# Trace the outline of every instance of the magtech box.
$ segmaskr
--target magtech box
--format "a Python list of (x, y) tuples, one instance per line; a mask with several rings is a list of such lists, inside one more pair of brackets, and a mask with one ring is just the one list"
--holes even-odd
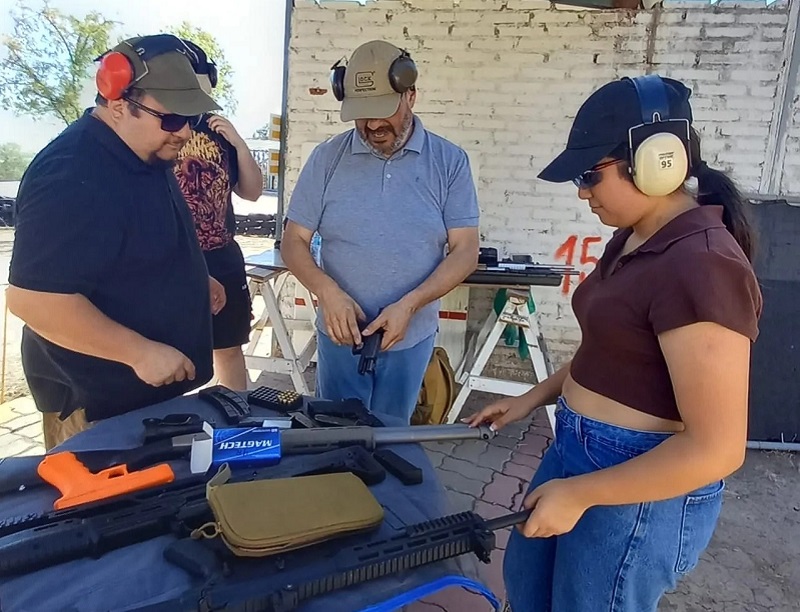
[(214, 429), (210, 439), (194, 441), (192, 449), (191, 464), (191, 473), (205, 473), (211, 468), (217, 469), (223, 463), (229, 464), (232, 470), (239, 468), (252, 468), (277, 464), (281, 459), (280, 428), (245, 427), (244, 428), (232, 428)]

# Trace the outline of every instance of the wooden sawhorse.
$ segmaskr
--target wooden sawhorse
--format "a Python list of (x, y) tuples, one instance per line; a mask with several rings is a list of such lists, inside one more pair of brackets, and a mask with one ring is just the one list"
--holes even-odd
[[(471, 342), (455, 373), (456, 382), (463, 386), (446, 416), (446, 423), (454, 423), (472, 390), (476, 390), (508, 396), (522, 395), (534, 386), (530, 384), (482, 376), (483, 371), (508, 325), (517, 326), (523, 331), (537, 383), (542, 381), (552, 374), (553, 370), (539, 326), (536, 313), (528, 308), (529, 301), (533, 304), (532, 286), (526, 288), (518, 287), (506, 287), (506, 303), (498, 316), (493, 308), (479, 333)], [(546, 409), (551, 428), (555, 431), (555, 405), (547, 405)], [(472, 361), (477, 346), (477, 354)]]

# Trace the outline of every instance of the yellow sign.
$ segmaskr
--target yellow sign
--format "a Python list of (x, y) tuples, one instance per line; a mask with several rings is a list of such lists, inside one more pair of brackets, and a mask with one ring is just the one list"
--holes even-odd
[(270, 174), (279, 174), (280, 151), (276, 150), (271, 150), (269, 153), (269, 159), (268, 170)]
[(281, 115), (270, 114), (269, 131), (268, 136), (269, 140), (280, 141), (281, 135), (282, 119)]

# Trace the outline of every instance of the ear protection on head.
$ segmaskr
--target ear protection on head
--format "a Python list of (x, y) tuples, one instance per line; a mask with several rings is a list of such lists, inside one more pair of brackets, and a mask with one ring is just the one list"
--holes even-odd
[[(395, 92), (402, 94), (411, 89), (415, 84), (418, 75), (418, 71), (415, 63), (406, 50), (402, 50), (400, 55), (391, 63), (388, 73), (389, 82)], [(338, 60), (331, 68), (331, 83), (332, 93), (338, 101), (343, 101), (345, 97), (345, 86), (346, 66), (342, 65), (342, 60)]]
[(193, 53), (194, 57), (190, 57), (196, 74), (205, 74), (209, 79), (212, 89), (216, 87), (218, 82), (218, 71), (215, 63), (206, 55), (205, 51), (195, 43), (189, 40), (182, 40)]
[(148, 73), (147, 61), (161, 54), (176, 51), (186, 54), (193, 63), (197, 60), (195, 53), (190, 49), (177, 37), (166, 34), (145, 37), (136, 46), (131, 48), (143, 65), (144, 71), (136, 78), (136, 69), (130, 57), (120, 51), (110, 51), (99, 57), (100, 65), (96, 75), (96, 81), (97, 89), (101, 96), (107, 100), (120, 100), (130, 88)]
[(635, 186), (643, 193), (650, 196), (661, 196), (669, 194), (678, 189), (687, 178), (690, 166), (689, 151), (689, 121), (685, 119), (671, 119), (670, 114), (666, 86), (658, 75), (648, 75), (629, 79), (636, 89), (642, 114), (642, 124), (629, 129), (630, 170)]
[(212, 88), (216, 88), (218, 81), (218, 73), (216, 65), (212, 60), (208, 60), (208, 75), (210, 83)]
[(332, 92), (337, 101), (341, 101), (344, 100), (344, 81), (346, 69), (345, 65), (341, 65), (343, 60), (339, 59), (332, 67), (330, 77)]

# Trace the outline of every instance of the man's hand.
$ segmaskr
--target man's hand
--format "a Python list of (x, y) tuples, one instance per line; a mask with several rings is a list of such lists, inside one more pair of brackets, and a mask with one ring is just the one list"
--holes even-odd
[(324, 316), (327, 333), (337, 345), (357, 345), (361, 343), (361, 336), (358, 321), (365, 321), (366, 317), (361, 307), (348, 295), (337, 286), (332, 285), (321, 293), (318, 297)]
[(399, 342), (404, 338), (409, 323), (415, 311), (411, 304), (406, 300), (402, 299), (385, 308), (363, 331), (361, 335), (368, 336), (381, 328), (385, 329), (381, 345), (381, 350), (387, 350)]
[(222, 284), (212, 277), (209, 277), (210, 295), (210, 302), (212, 314), (215, 315), (219, 313), (226, 304), (226, 293)]
[(213, 131), (223, 136), (230, 143), (235, 147), (244, 144), (244, 141), (229, 120), (219, 115), (213, 114), (209, 117), (208, 122), (209, 128)]
[(147, 384), (157, 387), (185, 380), (195, 380), (195, 366), (185, 355), (173, 347), (157, 342), (148, 341), (144, 346), (139, 358), (131, 366), (138, 377)]

